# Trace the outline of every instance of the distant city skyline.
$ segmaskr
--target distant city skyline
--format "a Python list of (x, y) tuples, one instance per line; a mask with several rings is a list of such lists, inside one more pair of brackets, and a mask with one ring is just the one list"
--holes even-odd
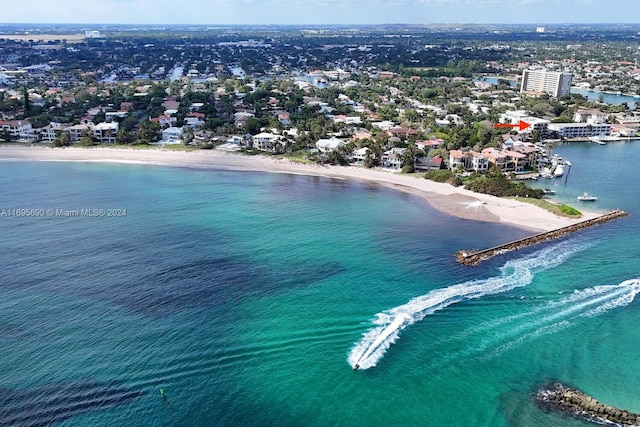
[(115, 24), (170, 24), (219, 25), (232, 24), (246, 25), (257, 24), (383, 24), (387, 23), (410, 24), (427, 24), (431, 23), (524, 24), (538, 25), (560, 23), (638, 23), (638, 14), (629, 8), (634, 6), (625, 0), (611, 0), (604, 2), (593, 0), (567, 0), (560, 2), (552, 0), (329, 0), (182, 0), (178, 2), (171, 0), (0, 0), (1, 23), (70, 23)]

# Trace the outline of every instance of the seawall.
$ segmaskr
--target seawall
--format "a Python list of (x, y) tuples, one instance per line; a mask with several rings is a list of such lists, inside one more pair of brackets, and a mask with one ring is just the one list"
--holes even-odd
[(571, 388), (561, 383), (555, 383), (537, 391), (535, 398), (539, 405), (571, 414), (599, 424), (612, 424), (622, 426), (640, 426), (640, 415), (605, 404), (599, 402), (592, 397), (576, 389)]
[(462, 250), (457, 252), (456, 255), (458, 262), (466, 265), (473, 266), (494, 256), (544, 242), (557, 239), (574, 232), (599, 224), (629, 215), (627, 212), (617, 209), (597, 217), (555, 230), (538, 234), (490, 248), (478, 251), (466, 251)]

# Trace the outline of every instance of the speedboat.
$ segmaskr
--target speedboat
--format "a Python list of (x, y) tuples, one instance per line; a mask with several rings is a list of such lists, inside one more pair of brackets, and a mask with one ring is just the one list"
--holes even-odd
[(556, 194), (556, 191), (555, 190), (546, 188), (546, 189), (543, 190), (544, 194), (548, 195), (552, 195)]
[(590, 193), (584, 192), (583, 195), (577, 197), (577, 200), (582, 201), (597, 201), (598, 199), (598, 197), (588, 194)]

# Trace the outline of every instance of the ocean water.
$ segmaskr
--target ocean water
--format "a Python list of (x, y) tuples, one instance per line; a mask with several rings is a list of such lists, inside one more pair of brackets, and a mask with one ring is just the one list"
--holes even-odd
[[(585, 145), (560, 146), (555, 151), (573, 162), (569, 177), (536, 184), (557, 189), (557, 198), (579, 206), (575, 197), (586, 190), (600, 197), (594, 208), (624, 208), (633, 215), (577, 233), (565, 239), (497, 257), (476, 268), (456, 264), (455, 251), (486, 247), (528, 235), (508, 226), (457, 219), (434, 210), (417, 197), (370, 184), (319, 177), (94, 163), (0, 161), (0, 209), (44, 209), (44, 217), (1, 216), (0, 226), (0, 425), (273, 426), (377, 425), (578, 426), (584, 422), (537, 408), (530, 394), (549, 381), (564, 381), (608, 403), (639, 412), (640, 306), (635, 298), (640, 267), (638, 214), (640, 206), (634, 159), (639, 158), (640, 143)], [(64, 216), (82, 209), (126, 210), (126, 216)]]

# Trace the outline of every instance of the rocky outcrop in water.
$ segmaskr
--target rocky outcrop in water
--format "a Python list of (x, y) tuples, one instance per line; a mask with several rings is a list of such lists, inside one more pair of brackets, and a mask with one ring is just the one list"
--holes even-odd
[(540, 405), (548, 407), (568, 413), (596, 423), (605, 424), (615, 424), (621, 426), (640, 426), (640, 415), (608, 405), (599, 402), (593, 398), (578, 390), (569, 387), (560, 383), (555, 383), (536, 392), (536, 400)]

